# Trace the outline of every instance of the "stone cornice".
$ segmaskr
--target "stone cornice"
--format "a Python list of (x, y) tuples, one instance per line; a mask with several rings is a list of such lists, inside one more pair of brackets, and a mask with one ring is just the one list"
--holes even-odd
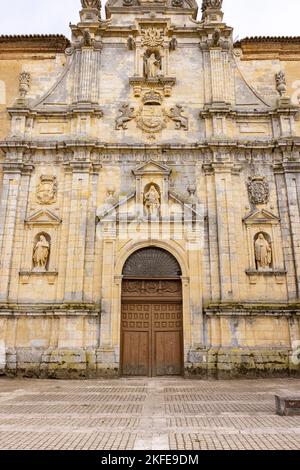
[(66, 49), (70, 46), (70, 42), (65, 36), (61, 35), (16, 35), (10, 36), (0, 36), (0, 56), (4, 53), (20, 52), (29, 53), (54, 53), (52, 52), (60, 53), (64, 53)]
[(300, 37), (253, 37), (243, 39), (235, 43), (233, 47), (242, 49), (243, 54), (242, 55), (241, 60), (256, 60), (276, 59), (274, 58), (285, 60), (300, 60)]
[(300, 303), (284, 303), (276, 304), (256, 303), (258, 304), (231, 302), (233, 303), (220, 303), (210, 304), (205, 310), (205, 314), (208, 316), (261, 316), (259, 315), (268, 316), (290, 316), (295, 315), (300, 316)]
[(59, 151), (89, 148), (91, 150), (118, 150), (125, 149), (146, 151), (157, 150), (189, 150), (206, 149), (210, 148), (215, 149), (245, 149), (264, 149), (273, 150), (278, 149), (282, 150), (294, 148), (300, 148), (300, 137), (293, 137), (289, 138), (258, 140), (214, 139), (206, 139), (200, 140), (192, 144), (185, 145), (168, 143), (162, 144), (152, 144), (146, 145), (142, 143), (138, 144), (121, 144), (115, 143), (109, 144), (96, 140), (63, 140), (59, 141), (55, 140), (34, 140), (30, 141), (20, 140), (10, 140), (0, 141), (0, 148), (4, 151), (12, 151), (15, 149), (19, 151), (26, 150), (35, 150), (46, 149)]
[(100, 305), (96, 303), (67, 303), (61, 304), (41, 303), (37, 303), (31, 304), (24, 304), (4, 303), (0, 304), (0, 316), (43, 316), (53, 316), (57, 317), (64, 316), (92, 316), (90, 315), (98, 316), (100, 313)]

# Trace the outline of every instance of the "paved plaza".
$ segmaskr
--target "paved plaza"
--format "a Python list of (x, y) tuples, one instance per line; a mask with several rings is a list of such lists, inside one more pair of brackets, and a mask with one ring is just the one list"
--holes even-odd
[(300, 380), (291, 379), (215, 381), (205, 381), (177, 379), (132, 379), (69, 381), (2, 379), (0, 381), (0, 449), (57, 449), (136, 450), (175, 450), (256, 449), (260, 450), (287, 449), (300, 450), (300, 417), (280, 417), (275, 415), (274, 394), (279, 392), (294, 394), (300, 392)]

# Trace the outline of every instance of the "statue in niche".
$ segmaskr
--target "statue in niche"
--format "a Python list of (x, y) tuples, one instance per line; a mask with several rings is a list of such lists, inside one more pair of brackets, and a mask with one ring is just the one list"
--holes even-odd
[(149, 190), (145, 193), (144, 198), (144, 204), (148, 215), (156, 217), (159, 215), (160, 203), (160, 195), (154, 185), (151, 185)]
[(272, 249), (269, 242), (265, 239), (264, 233), (260, 233), (255, 243), (255, 257), (258, 271), (259, 270), (265, 270), (270, 269), (272, 261)]
[(46, 235), (40, 235), (39, 240), (35, 245), (34, 247), (33, 254), (33, 263), (34, 267), (33, 271), (46, 271), (47, 264), (49, 257), (50, 249), (50, 245), (45, 236)]
[(160, 62), (161, 61), (157, 60), (155, 53), (153, 53), (147, 58), (146, 59), (145, 68), (146, 76), (148, 79), (155, 78), (159, 75), (160, 69)]

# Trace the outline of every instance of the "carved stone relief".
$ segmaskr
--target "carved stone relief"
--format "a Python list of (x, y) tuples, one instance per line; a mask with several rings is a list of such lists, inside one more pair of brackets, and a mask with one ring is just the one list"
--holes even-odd
[(276, 80), (276, 88), (281, 97), (285, 95), (287, 90), (286, 77), (285, 73), (282, 71), (281, 71), (275, 75)]
[(168, 29), (169, 27), (167, 21), (159, 21), (154, 23), (147, 20), (143, 21), (139, 21), (139, 28), (137, 33), (129, 35), (127, 43), (129, 50), (136, 50), (136, 56), (135, 65), (133, 75), (129, 78), (129, 82), (133, 88), (134, 96), (138, 97), (153, 88), (159, 89), (166, 96), (170, 96), (172, 92), (172, 88), (176, 82), (175, 78), (169, 76), (169, 55), (177, 46), (177, 40), (175, 36), (170, 37)]
[(265, 179), (265, 177), (260, 177), (256, 176), (258, 177), (250, 177), (247, 184), (248, 190), (249, 199), (252, 204), (265, 204), (268, 202), (269, 198), (269, 187), (268, 183)]
[(202, 12), (204, 12), (209, 8), (218, 9), (222, 8), (222, 6), (223, 0), (203, 0), (202, 5)]
[(156, 294), (163, 296), (170, 296), (175, 295), (181, 297), (182, 287), (180, 282), (176, 281), (149, 281), (141, 281), (137, 280), (137, 281), (124, 280), (122, 286), (122, 291), (123, 295), (130, 297), (141, 296), (150, 296)]
[(126, 129), (128, 128), (127, 123), (135, 119), (138, 127), (144, 131), (151, 134), (159, 132), (167, 127), (167, 117), (174, 122), (176, 129), (188, 130), (188, 117), (184, 116), (183, 112), (184, 110), (182, 106), (177, 104), (168, 111), (162, 106), (163, 98), (160, 93), (159, 93), (154, 90), (148, 92), (143, 96), (142, 103), (138, 109), (135, 108), (129, 104), (124, 104), (119, 110), (121, 114), (116, 120), (116, 130)]
[(137, 113), (136, 113), (135, 109), (128, 104), (123, 104), (119, 111), (121, 114), (116, 120), (116, 130), (124, 129), (125, 130), (128, 128), (127, 123), (129, 122), (136, 117)]
[(169, 112), (166, 112), (167, 116), (176, 123), (176, 129), (181, 129), (188, 130), (188, 118), (182, 114), (183, 112), (183, 107), (180, 105), (175, 105), (175, 107), (171, 108)]
[(19, 80), (19, 94), (21, 99), (25, 99), (29, 91), (30, 87), (31, 77), (30, 73), (26, 72), (22, 72), (20, 75)]
[(176, 8), (183, 7), (183, 0), (172, 0), (172, 6)]
[(56, 178), (57, 177), (53, 176), (42, 175), (40, 178), (40, 182), (37, 187), (36, 192), (36, 199), (39, 204), (48, 205), (55, 203), (57, 198), (57, 183)]
[(82, 8), (94, 8), (100, 10), (101, 6), (101, 1), (99, 0), (81, 0)]
[(164, 37), (163, 39), (164, 32), (162, 29), (152, 28), (154, 27), (150, 27), (148, 28), (143, 30), (142, 33), (142, 38), (141, 42), (143, 47), (147, 47), (154, 48), (160, 47), (163, 45)]
[(144, 95), (143, 100), (143, 105), (141, 106), (137, 116), (137, 126), (146, 132), (155, 133), (160, 131), (166, 127), (166, 122), (164, 110), (162, 106), (162, 97), (159, 93), (153, 92), (149, 92)]

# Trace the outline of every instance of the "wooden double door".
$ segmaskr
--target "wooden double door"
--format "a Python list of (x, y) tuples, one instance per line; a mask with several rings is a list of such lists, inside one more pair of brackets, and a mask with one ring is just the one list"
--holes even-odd
[(121, 362), (122, 376), (164, 376), (181, 375), (183, 371), (183, 336), (182, 289), (180, 280), (124, 280), (122, 291), (121, 336)]

